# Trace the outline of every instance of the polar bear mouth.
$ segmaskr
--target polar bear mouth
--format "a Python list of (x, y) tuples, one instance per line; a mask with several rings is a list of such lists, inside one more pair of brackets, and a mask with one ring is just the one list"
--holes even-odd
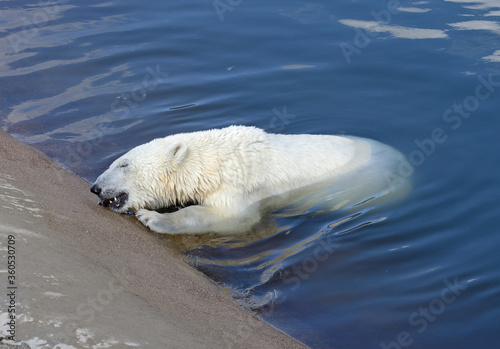
[(117, 210), (123, 208), (128, 199), (128, 194), (124, 192), (125, 193), (120, 193), (120, 194), (111, 198), (100, 198), (99, 203), (99, 205), (101, 205), (105, 207), (109, 207), (110, 209)]

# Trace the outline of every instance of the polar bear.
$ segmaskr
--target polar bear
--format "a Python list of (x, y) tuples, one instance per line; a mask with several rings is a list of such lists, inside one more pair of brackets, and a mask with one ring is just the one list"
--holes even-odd
[[(373, 140), (344, 136), (271, 134), (255, 127), (231, 126), (226, 128), (173, 135), (152, 141), (134, 148), (113, 162), (91, 187), (91, 191), (99, 196), (99, 204), (119, 213), (134, 212), (139, 221), (157, 233), (178, 234), (194, 234), (207, 232), (226, 233), (243, 231), (259, 221), (266, 210), (274, 210), (306, 196), (320, 188), (335, 188), (324, 201), (331, 202), (331, 208), (338, 208), (392, 189), (387, 178), (393, 178), (402, 157), (400, 153), (391, 147)], [(183, 208), (171, 213), (160, 213), (155, 210), (174, 206)]]

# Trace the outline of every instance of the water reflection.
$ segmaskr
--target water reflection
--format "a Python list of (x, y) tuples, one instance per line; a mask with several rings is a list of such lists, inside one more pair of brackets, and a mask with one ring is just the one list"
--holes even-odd
[(500, 62), (500, 50), (496, 50), (492, 55), (489, 55), (482, 58), (485, 60), (491, 62)]
[(375, 21), (370, 21), (350, 19), (342, 19), (338, 21), (347, 26), (364, 30), (375, 33), (389, 33), (393, 38), (410, 39), (444, 39), (449, 37), (443, 30), (435, 29), (427, 29), (407, 27), (396, 25), (383, 24), (383, 23)]
[(390, 164), (393, 171), (397, 168), (398, 158), (385, 157), (396, 152), (375, 152), (370, 166), (338, 179), (328, 187), (315, 191), (301, 199), (273, 212), (263, 221), (245, 234), (219, 236), (213, 235), (162, 237), (166, 244), (183, 253), (190, 264), (207, 275), (221, 285), (245, 307), (258, 312), (267, 311), (281, 302), (280, 288), (275, 284), (293, 284), (296, 267), (303, 264), (305, 269), (310, 271), (316, 268), (333, 254), (338, 239), (349, 234), (360, 233), (370, 226), (384, 222), (387, 218), (386, 210), (388, 206), (404, 198), (411, 185), (406, 178), (390, 189), (386, 180), (387, 173), (380, 170)]
[(475, 20), (465, 21), (454, 23), (447, 24), (458, 30), (483, 30), (488, 31), (495, 34), (500, 34), (500, 23), (495, 21)]

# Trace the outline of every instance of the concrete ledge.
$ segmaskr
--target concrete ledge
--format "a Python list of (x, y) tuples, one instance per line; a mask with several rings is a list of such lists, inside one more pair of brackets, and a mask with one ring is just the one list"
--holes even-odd
[[(118, 215), (98, 206), (87, 182), (62, 168), (42, 153), (0, 131), (0, 283), (1, 287), (0, 336), (9, 336), (8, 316), (9, 292), (14, 291), (16, 317), (15, 332), (16, 347), (22, 343), (33, 348), (292, 348), (306, 348), (302, 344), (242, 309), (205, 277), (187, 265), (156, 236), (143, 227), (135, 218)], [(7, 260), (9, 240), (15, 249), (15, 280), (9, 279)], [(10, 280), (16, 288), (7, 289)], [(0, 345), (10, 342), (4, 339)]]

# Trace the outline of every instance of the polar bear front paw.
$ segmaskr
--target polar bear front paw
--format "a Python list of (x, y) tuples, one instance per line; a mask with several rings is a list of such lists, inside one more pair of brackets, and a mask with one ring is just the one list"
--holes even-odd
[(168, 224), (168, 218), (163, 214), (158, 213), (158, 212), (145, 209), (141, 209), (136, 212), (136, 216), (139, 221), (153, 231), (157, 233), (173, 233), (174, 231), (172, 225)]

